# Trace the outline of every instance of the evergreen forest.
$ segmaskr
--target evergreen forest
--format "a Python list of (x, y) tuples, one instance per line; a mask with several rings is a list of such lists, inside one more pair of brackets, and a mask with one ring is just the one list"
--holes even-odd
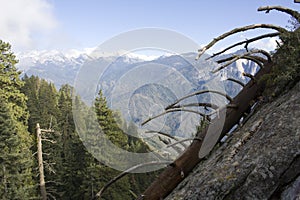
[[(86, 149), (76, 131), (72, 111), (72, 103), (84, 104), (79, 97), (75, 97), (73, 102), (74, 89), (69, 85), (64, 85), (58, 89), (51, 83), (36, 76), (29, 77), (25, 75), (21, 77), (16, 67), (17, 60), (9, 43), (0, 41), (0, 105), (0, 152), (0, 177), (1, 181), (0, 190), (1, 199), (41, 199), (40, 184), (40, 174), (37, 153), (37, 123), (42, 129), (41, 139), (44, 174), (44, 188), (47, 193), (47, 199), (93, 199), (100, 188), (120, 172), (104, 165), (92, 156)], [(108, 108), (106, 100), (100, 90), (93, 106), (89, 107), (84, 105), (86, 116), (82, 116), (82, 124), (88, 126), (89, 120), (89, 113), (95, 111), (99, 125), (105, 132), (110, 140), (119, 147), (132, 152), (145, 152), (149, 149), (142, 141), (124, 133), (117, 123), (116, 119), (122, 120), (118, 113)], [(141, 193), (153, 180), (157, 172), (138, 174), (130, 174), (111, 186), (104, 194), (103, 199), (134, 199), (135, 195)], [(134, 136), (136, 130), (133, 125), (128, 125), (123, 121), (123, 127)], [(97, 146), (100, 152), (102, 146)], [(91, 143), (94, 137), (90, 137)]]

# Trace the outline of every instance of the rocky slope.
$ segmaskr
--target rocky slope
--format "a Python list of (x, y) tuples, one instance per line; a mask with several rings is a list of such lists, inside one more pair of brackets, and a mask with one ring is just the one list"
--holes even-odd
[(200, 163), (194, 170), (166, 199), (170, 200), (183, 199), (243, 199), (284, 199), (288, 200), (300, 199), (300, 100), (300, 81), (293, 89), (269, 103), (263, 104), (246, 123), (229, 137), (226, 141), (213, 151), (209, 157)]

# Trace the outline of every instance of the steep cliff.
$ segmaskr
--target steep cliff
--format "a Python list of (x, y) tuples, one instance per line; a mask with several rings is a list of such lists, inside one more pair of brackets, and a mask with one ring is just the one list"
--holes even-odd
[(300, 199), (300, 94), (300, 81), (294, 87), (271, 102), (262, 104), (253, 115), (243, 126), (239, 128), (222, 144), (211, 153), (206, 160), (200, 162), (190, 175), (180, 183), (177, 187), (166, 199), (170, 200), (183, 199), (255, 199)]

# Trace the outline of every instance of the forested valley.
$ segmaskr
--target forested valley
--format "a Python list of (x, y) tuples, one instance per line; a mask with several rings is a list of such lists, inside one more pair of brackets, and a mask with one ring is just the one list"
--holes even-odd
[[(245, 44), (245, 51), (215, 60), (221, 66), (210, 73), (214, 74), (226, 69), (239, 59), (249, 60), (259, 65), (259, 71), (252, 73), (242, 73), (249, 81), (245, 83), (233, 78), (224, 79), (240, 85), (241, 89), (236, 96), (232, 97), (226, 93), (206, 88), (188, 94), (163, 109), (164, 113), (153, 116), (140, 124), (142, 126), (154, 119), (171, 112), (192, 112), (202, 116), (199, 124), (195, 125), (196, 132), (193, 138), (176, 138), (171, 134), (158, 131), (150, 131), (158, 133), (159, 141), (168, 147), (175, 147), (178, 143), (185, 148), (176, 152), (178, 156), (174, 160), (170, 160), (170, 154), (157, 154), (161, 157), (165, 156), (163, 162), (154, 162), (149, 164), (164, 164), (166, 169), (143, 173), (129, 173), (131, 168), (119, 171), (112, 168), (96, 156), (102, 155), (110, 162), (121, 164), (132, 160), (114, 151), (108, 153), (102, 138), (106, 138), (117, 147), (128, 152), (141, 153), (156, 152), (138, 136), (138, 130), (134, 123), (127, 123), (118, 110), (111, 110), (101, 88), (91, 105), (86, 104), (71, 85), (66, 84), (56, 88), (54, 84), (37, 76), (29, 76), (18, 71), (16, 67), (18, 60), (9, 43), (0, 40), (0, 195), (1, 199), (103, 199), (112, 200), (140, 199), (147, 200), (168, 198), (173, 199), (278, 199), (299, 198), (299, 172), (300, 161), (299, 152), (299, 107), (300, 53), (300, 13), (280, 6), (259, 7), (257, 11), (267, 11), (276, 10), (291, 15), (290, 25), (287, 29), (271, 24), (254, 24), (236, 28), (217, 37), (198, 51), (198, 59), (216, 43), (234, 34), (260, 28), (276, 30), (276, 32), (258, 36), (236, 43), (204, 59), (209, 60), (239, 45)], [(227, 103), (221, 106), (206, 102), (182, 102), (187, 98), (205, 93), (213, 93), (222, 97)], [(273, 53), (260, 49), (248, 49), (248, 44), (269, 37), (278, 37), (277, 47)], [(205, 111), (213, 111), (207, 114), (185, 108), (187, 107), (200, 107)], [(80, 109), (80, 115), (74, 115), (74, 109)], [(85, 130), (83, 135), (78, 133), (80, 128)], [(104, 134), (98, 134), (99, 126)], [(159, 137), (166, 136), (169, 140)], [(187, 146), (184, 141), (190, 141)], [(111, 153), (115, 156), (107, 157)], [(92, 154), (87, 149), (92, 149)]]
[[(73, 102), (74, 89), (69, 85), (64, 85), (58, 89), (51, 83), (36, 76), (29, 77), (25, 75), (21, 77), (15, 66), (17, 60), (11, 49), (11, 45), (0, 40), (0, 105), (0, 152), (0, 176), (1, 180), (0, 191), (1, 199), (41, 199), (39, 167), (37, 153), (37, 123), (42, 128), (41, 137), (45, 187), (48, 199), (92, 199), (102, 186), (120, 172), (104, 165), (92, 156), (86, 149), (76, 131), (72, 111), (72, 103), (84, 104), (79, 97), (75, 97)], [(82, 124), (89, 123), (89, 113), (95, 111), (100, 127), (105, 130), (110, 140), (119, 147), (132, 152), (148, 152), (148, 147), (142, 141), (133, 137), (126, 135), (118, 125), (115, 119), (122, 121), (123, 127), (129, 132), (135, 135), (136, 128), (122, 120), (118, 113), (109, 109), (105, 98), (100, 90), (93, 106), (84, 106), (86, 115), (82, 117)], [(135, 195), (141, 193), (153, 180), (157, 172), (138, 174), (130, 174), (109, 188), (102, 199), (134, 199)], [(89, 139), (93, 142), (92, 135)], [(100, 152), (101, 146), (98, 146)]]

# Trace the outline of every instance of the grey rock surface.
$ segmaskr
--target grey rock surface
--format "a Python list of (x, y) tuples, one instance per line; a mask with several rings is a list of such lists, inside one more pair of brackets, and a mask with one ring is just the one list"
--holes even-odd
[(201, 162), (193, 171), (166, 199), (170, 200), (189, 199), (187, 200), (206, 199), (204, 200), (217, 199), (280, 199), (293, 200), (300, 199), (300, 94), (300, 81), (296, 86), (270, 103), (263, 104), (257, 112), (240, 128), (229, 137), (224, 144), (220, 144), (218, 148), (215, 148), (208, 158)]

